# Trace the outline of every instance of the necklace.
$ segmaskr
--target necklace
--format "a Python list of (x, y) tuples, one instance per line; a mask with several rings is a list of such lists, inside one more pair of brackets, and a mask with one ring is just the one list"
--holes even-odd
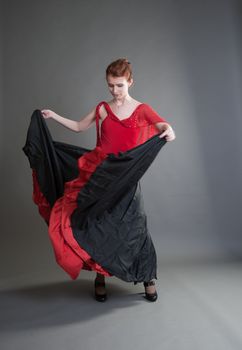
[(128, 101), (124, 99), (124, 102), (120, 105), (118, 105), (113, 99), (113, 103), (115, 106), (116, 109), (117, 107), (117, 111), (121, 110), (119, 109), (125, 106), (125, 101)]

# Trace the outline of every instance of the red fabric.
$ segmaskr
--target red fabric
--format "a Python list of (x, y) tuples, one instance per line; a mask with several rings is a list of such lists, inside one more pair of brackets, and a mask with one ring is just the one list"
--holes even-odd
[[(65, 183), (63, 196), (59, 198), (51, 209), (46, 199), (39, 188), (35, 170), (33, 170), (33, 201), (38, 205), (40, 214), (48, 223), (49, 227), (48, 232), (54, 251), (55, 257), (57, 262), (69, 275), (73, 279), (77, 278), (81, 269), (96, 271), (106, 276), (113, 276), (111, 274), (94, 261), (86, 251), (82, 249), (75, 239), (70, 224), (70, 217), (72, 213), (77, 206), (77, 197), (80, 190), (86, 183), (99, 164), (107, 157), (107, 153), (116, 153), (130, 149), (144, 142), (156, 134), (160, 133), (155, 124), (159, 122), (166, 122), (164, 118), (160, 117), (149, 105), (143, 104), (138, 106), (131, 116), (121, 121), (113, 114), (111, 108), (104, 100), (97, 105), (96, 112), (97, 142), (95, 149), (86, 153), (78, 159), (79, 176), (73, 180)], [(99, 108), (104, 102), (108, 114), (101, 126), (101, 130), (99, 130)]]
[[(98, 104), (96, 111), (97, 135), (97, 145), (101, 147), (105, 153), (117, 153), (120, 151), (125, 151), (143, 143), (153, 136), (160, 133), (160, 130), (156, 127), (156, 123), (163, 122), (167, 123), (165, 119), (159, 116), (155, 110), (147, 104), (143, 103), (138, 106), (128, 118), (121, 120), (115, 115), (107, 102), (103, 101)], [(99, 123), (100, 117), (100, 113), (99, 111), (102, 104), (103, 104), (106, 110), (107, 114), (103, 122)]]
[(56, 260), (59, 265), (69, 274), (72, 279), (77, 279), (81, 269), (93, 270), (107, 276), (113, 276), (92, 259), (90, 255), (83, 249), (80, 246), (75, 239), (70, 224), (70, 217), (73, 211), (77, 206), (77, 197), (80, 190), (85, 184), (96, 168), (106, 157), (106, 155), (98, 146), (92, 151), (87, 153), (78, 159), (78, 166), (80, 170), (79, 175), (76, 179), (65, 183), (64, 195), (56, 201), (52, 209), (50, 218), (49, 229), (49, 234), (54, 250)]
[(37, 178), (36, 171), (35, 169), (32, 169), (33, 190), (32, 198), (34, 202), (38, 207), (38, 208), (40, 215), (44, 218), (46, 222), (50, 222), (49, 221), (51, 210), (51, 208), (48, 202), (43, 194), (40, 189)]

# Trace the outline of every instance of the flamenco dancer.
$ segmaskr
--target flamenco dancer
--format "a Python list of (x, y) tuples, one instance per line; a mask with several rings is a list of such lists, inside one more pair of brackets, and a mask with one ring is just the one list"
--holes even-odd
[[(94, 296), (97, 301), (105, 301), (107, 297), (105, 285), (105, 277), (115, 276), (127, 282), (143, 283), (145, 290), (145, 298), (149, 301), (156, 301), (158, 296), (153, 279), (157, 279), (157, 261), (156, 252), (147, 225), (140, 183), (140, 179), (153, 161), (160, 150), (168, 141), (173, 141), (176, 137), (171, 125), (148, 104), (137, 100), (130, 96), (129, 89), (133, 84), (133, 76), (130, 62), (125, 58), (119, 58), (109, 64), (106, 70), (106, 79), (109, 91), (113, 97), (109, 102), (102, 101), (78, 122), (61, 116), (49, 109), (35, 110), (32, 115), (25, 145), (23, 150), (29, 160), (33, 178), (33, 199), (46, 223), (57, 263), (67, 272), (72, 279), (76, 279), (82, 269), (96, 272), (94, 283)], [(52, 140), (45, 119), (53, 119), (74, 132), (83, 132), (95, 123), (97, 135), (96, 147), (92, 150)]]

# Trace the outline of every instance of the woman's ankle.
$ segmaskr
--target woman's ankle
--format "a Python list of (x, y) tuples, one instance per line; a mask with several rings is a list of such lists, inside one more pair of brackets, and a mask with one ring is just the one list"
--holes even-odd
[(105, 276), (101, 274), (97, 273), (96, 276), (96, 280), (100, 281), (104, 281), (105, 280)]

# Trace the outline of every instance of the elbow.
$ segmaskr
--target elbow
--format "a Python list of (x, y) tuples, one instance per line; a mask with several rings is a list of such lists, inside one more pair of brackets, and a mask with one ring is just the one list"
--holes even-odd
[(77, 122), (77, 123), (76, 127), (74, 131), (77, 133), (81, 132), (82, 130), (83, 132), (82, 124), (81, 126), (80, 122)]

